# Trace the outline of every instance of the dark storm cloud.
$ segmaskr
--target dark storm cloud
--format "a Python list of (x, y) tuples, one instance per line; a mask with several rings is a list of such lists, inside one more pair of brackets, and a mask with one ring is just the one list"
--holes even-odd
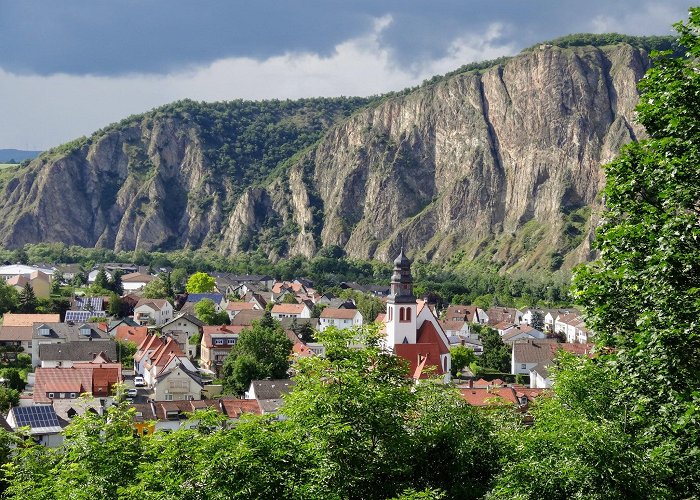
[(491, 23), (503, 24), (500, 43), (521, 47), (571, 32), (619, 30), (634, 34), (663, 34), (671, 32), (670, 23), (686, 16), (688, 1), (599, 0), (581, 1), (527, 0), (393, 0), (389, 1), (371, 0), (356, 1), (318, 0), (196, 1), (172, 0), (106, 0), (22, 1), (0, 0), (0, 68), (12, 73), (48, 75), (57, 73), (111, 75), (138, 73), (167, 73), (229, 57), (249, 57), (260, 59), (291, 52), (310, 52), (322, 55), (330, 54), (337, 44), (371, 30), (374, 18), (390, 15), (393, 21), (382, 33), (382, 42), (391, 52), (396, 62), (402, 64), (426, 61), (444, 56), (454, 38), (471, 33), (481, 33)]

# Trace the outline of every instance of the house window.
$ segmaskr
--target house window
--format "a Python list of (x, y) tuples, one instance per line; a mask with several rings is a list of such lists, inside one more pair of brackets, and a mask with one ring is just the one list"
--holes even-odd
[(222, 339), (215, 339), (214, 342), (215, 345), (222, 345), (224, 344), (224, 340)]
[(234, 345), (236, 343), (236, 339), (234, 338), (231, 338), (227, 339), (227, 344), (230, 345)]
[(166, 394), (165, 396), (165, 400), (168, 401), (172, 401), (173, 399), (173, 395), (171, 394)]
[(75, 397), (76, 399), (76, 393), (70, 393), (70, 398), (74, 399)]
[(59, 393), (59, 397), (62, 399), (64, 399), (66, 395), (66, 394), (62, 392), (63, 393)]
[(524, 369), (522, 370), (526, 369), (526, 364), (524, 363), (521, 364), (521, 369)]
[(54, 394), (53, 392), (49, 392), (47, 395), (48, 398), (52, 399), (54, 398)]

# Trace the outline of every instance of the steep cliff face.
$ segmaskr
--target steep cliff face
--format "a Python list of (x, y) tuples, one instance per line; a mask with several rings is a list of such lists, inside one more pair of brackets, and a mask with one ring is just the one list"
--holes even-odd
[[(478, 72), (466, 72), (366, 106), (367, 100), (321, 113), (323, 120), (309, 120), (309, 108), (291, 110), (268, 123), (293, 123), (294, 146), (274, 149), (276, 157), (262, 146), (260, 159), (273, 157), (278, 169), (254, 170), (255, 154), (232, 157), (237, 144), (220, 140), (222, 129), (191, 114), (154, 113), (101, 133), (68, 151), (40, 157), (22, 176), (8, 183), (0, 214), (2, 244), (13, 247), (43, 240), (120, 249), (178, 248), (208, 246), (227, 254), (261, 248), (274, 258), (290, 254), (313, 255), (321, 246), (338, 245), (353, 257), (388, 259), (403, 245), (415, 256), (444, 259), (454, 255), (491, 261), (504, 268), (569, 265), (589, 258), (591, 234), (601, 207), (597, 196), (604, 182), (600, 165), (610, 160), (622, 145), (644, 133), (632, 120), (637, 97), (636, 84), (649, 65), (645, 52), (627, 45), (606, 47), (546, 48), (516, 56), (503, 65)], [(267, 128), (259, 128), (263, 143)]]

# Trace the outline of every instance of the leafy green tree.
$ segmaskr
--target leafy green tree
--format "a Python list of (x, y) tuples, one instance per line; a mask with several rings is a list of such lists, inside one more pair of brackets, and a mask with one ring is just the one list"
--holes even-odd
[(120, 317), (123, 309), (122, 305), (122, 301), (116, 293), (112, 292), (109, 297), (108, 314), (114, 317)]
[(473, 350), (465, 346), (455, 346), (450, 348), (452, 372), (452, 376), (455, 376), (465, 367), (476, 361), (476, 357)]
[(51, 294), (56, 295), (60, 295), (61, 291), (61, 287), (64, 281), (64, 277), (62, 273), (58, 270), (53, 273), (51, 284)]
[(19, 405), (20, 392), (16, 389), (0, 386), (0, 409), (3, 413), (7, 413), (11, 407)]
[(150, 282), (146, 284), (143, 290), (143, 297), (153, 299), (165, 299), (170, 298), (168, 287), (160, 276)]
[(501, 372), (510, 372), (511, 356), (511, 350), (502, 340), (497, 330), (489, 327), (480, 327), (478, 332), (483, 348), (483, 353), (480, 359), (480, 366)]
[(134, 366), (134, 361), (133, 357), (139, 347), (134, 342), (117, 340), (116, 342), (117, 346), (117, 355), (118, 359), (114, 361), (119, 361), (125, 369), (132, 369)]
[(103, 290), (109, 290), (110, 286), (109, 279), (105, 270), (101, 267), (98, 272), (93, 283), (94, 286)]
[(544, 318), (544, 314), (538, 310), (533, 310), (531, 321), (530, 325), (535, 329), (544, 332), (545, 327)]
[(111, 280), (109, 282), (109, 290), (120, 296), (124, 294), (122, 279), (123, 272), (120, 270), (116, 270), (113, 275)]
[(0, 376), (4, 381), (3, 385), (8, 388), (20, 391), (24, 390), (26, 383), (22, 375), (20, 370), (17, 368), (4, 368), (0, 370)]
[(170, 275), (171, 284), (173, 289), (174, 293), (181, 293), (185, 291), (185, 284), (187, 280), (188, 276), (186, 269), (180, 268), (175, 268)]
[(293, 293), (288, 293), (283, 296), (282, 301), (283, 304), (297, 304), (298, 302)]
[(687, 48), (687, 58), (676, 58), (660, 55), (640, 83), (640, 102), (637, 110), (639, 122), (646, 128), (649, 138), (629, 145), (605, 169), (607, 180), (604, 192), (607, 210), (597, 233), (596, 245), (602, 257), (592, 265), (578, 269), (575, 281), (575, 296), (587, 313), (587, 325), (597, 332), (599, 346), (615, 350), (608, 364), (622, 382), (615, 404), (628, 410), (628, 430), (647, 442), (650, 454), (666, 457), (666, 470), (674, 471), (667, 483), (673, 497), (682, 498), (697, 496), (700, 479), (700, 425), (700, 384), (698, 319), (700, 315), (700, 192), (698, 188), (700, 148), (700, 8), (691, 8), (688, 22), (677, 24), (681, 46)]
[(33, 290), (30, 284), (26, 283), (23, 288), (19, 295), (19, 308), (20, 312), (25, 313), (35, 313), (38, 303), (37, 299)]
[(196, 303), (194, 307), (195, 315), (204, 323), (208, 325), (222, 325), (229, 324), (230, 320), (228, 314), (224, 311), (217, 312), (215, 303), (210, 299), (203, 299)]
[(19, 294), (15, 288), (7, 284), (4, 280), (0, 280), (0, 314), (7, 312), (16, 310), (19, 306)]
[(197, 272), (192, 275), (188, 280), (186, 286), (186, 291), (189, 293), (206, 293), (213, 292), (215, 288), (215, 282), (214, 278), (203, 272)]
[(271, 378), (275, 379), (288, 378), (289, 361), (292, 344), (278, 321), (272, 318), (270, 312), (266, 311), (262, 319), (254, 323), (252, 327), (243, 330), (240, 334), (237, 342), (225, 360), (222, 371), (224, 391), (228, 393), (241, 394), (249, 387), (251, 381), (257, 379)]

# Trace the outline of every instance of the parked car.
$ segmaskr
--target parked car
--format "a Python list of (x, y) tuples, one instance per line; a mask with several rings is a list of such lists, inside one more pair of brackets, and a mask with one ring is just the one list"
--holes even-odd
[(130, 398), (136, 397), (138, 394), (138, 390), (134, 388), (130, 388), (127, 392), (127, 396)]
[(136, 376), (134, 379), (134, 385), (137, 387), (144, 387), (145, 385), (145, 381), (143, 377), (141, 376)]

